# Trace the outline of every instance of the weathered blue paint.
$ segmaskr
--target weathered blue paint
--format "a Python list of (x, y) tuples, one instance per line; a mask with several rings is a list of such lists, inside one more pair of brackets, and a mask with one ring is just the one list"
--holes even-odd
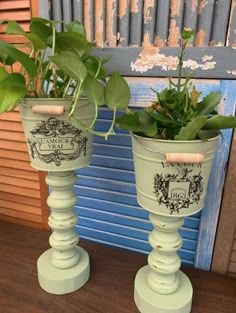
[(77, 20), (81, 22), (83, 22), (83, 0), (73, 0), (72, 4), (73, 6), (72, 8), (73, 20)]
[(130, 46), (141, 46), (142, 40), (142, 17), (143, 0), (136, 0), (136, 4), (134, 4), (138, 7), (138, 11), (136, 12), (132, 12), (131, 10), (130, 19), (130, 32), (129, 34), (130, 38), (129, 42)]
[(156, 26), (156, 29), (155, 34), (156, 32), (155, 41), (155, 45), (158, 46), (165, 46), (167, 41), (168, 35), (169, 29), (168, 31), (169, 23), (169, 10), (170, 0), (159, 0), (157, 4)]
[[(204, 208), (202, 212), (201, 221), (199, 231), (199, 236), (195, 264), (196, 267), (208, 270), (210, 269), (217, 225), (221, 202), (222, 192), (223, 190), (225, 173), (230, 147), (232, 135), (232, 130), (223, 130), (224, 141), (219, 143), (219, 147), (213, 163), (213, 170), (212, 170), (209, 182), (207, 196)], [(221, 81), (221, 91), (223, 95), (225, 105), (220, 108), (221, 113), (227, 115), (235, 115), (236, 101), (236, 81)]]

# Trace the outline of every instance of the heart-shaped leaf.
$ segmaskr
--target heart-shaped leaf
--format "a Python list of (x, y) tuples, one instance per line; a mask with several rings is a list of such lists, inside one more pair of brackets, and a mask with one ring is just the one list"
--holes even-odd
[(102, 84), (92, 77), (90, 77), (86, 79), (85, 86), (85, 91), (88, 98), (91, 104), (95, 104), (93, 105), (98, 106), (105, 104), (104, 91), (104, 87)]

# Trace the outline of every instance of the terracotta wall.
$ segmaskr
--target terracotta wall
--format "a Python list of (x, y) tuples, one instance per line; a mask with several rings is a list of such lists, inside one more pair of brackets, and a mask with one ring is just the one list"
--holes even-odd
[[(48, 192), (46, 185), (44, 183), (45, 174), (39, 172), (31, 167), (28, 154), (19, 112), (18, 110), (5, 114), (0, 116), (0, 219), (15, 223), (42, 229), (47, 228), (46, 222), (48, 213), (48, 209), (46, 205), (46, 199)], [(38, 10), (38, 0), (20, 0), (12, 1), (0, 1), (0, 20), (17, 20), (26, 31), (29, 27), (29, 21), (31, 16), (37, 16)], [(26, 41), (22, 36), (8, 35), (3, 34), (7, 25), (3, 24), (0, 27), (0, 39), (13, 43), (22, 43)]]

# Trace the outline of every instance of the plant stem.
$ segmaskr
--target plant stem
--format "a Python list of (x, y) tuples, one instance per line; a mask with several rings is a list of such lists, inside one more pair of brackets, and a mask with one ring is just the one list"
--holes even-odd
[(62, 98), (63, 96), (63, 98), (66, 97), (68, 90), (73, 79), (71, 78), (70, 78), (64, 90)]
[(78, 102), (80, 97), (83, 84), (83, 81), (82, 81), (78, 84), (80, 85), (77, 85), (74, 96), (72, 100), (71, 109), (68, 116), (69, 118), (72, 117), (75, 111), (77, 102)]
[(186, 46), (187, 43), (185, 41), (183, 44), (182, 42), (181, 49), (181, 53), (179, 57), (178, 70), (178, 76), (177, 91), (180, 92), (181, 82), (182, 75), (183, 59), (184, 53)]

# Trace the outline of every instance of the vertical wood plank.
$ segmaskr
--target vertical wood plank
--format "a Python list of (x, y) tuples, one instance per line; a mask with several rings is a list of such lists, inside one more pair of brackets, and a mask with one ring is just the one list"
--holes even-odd
[(157, 2), (153, 0), (144, 0), (143, 13), (143, 44), (153, 44), (154, 40), (155, 25), (156, 9)]
[(230, 15), (228, 30), (227, 39), (227, 46), (229, 46), (236, 47), (236, 0), (232, 0)]
[(118, 11), (117, 0), (107, 0), (106, 3), (106, 44), (110, 47), (116, 47), (117, 43), (117, 21)]
[(72, 8), (71, 1), (66, 0), (62, 0), (62, 12), (63, 20), (66, 24), (67, 23), (71, 22), (72, 18)]
[(31, 15), (32, 17), (36, 17), (39, 16), (39, 5), (38, 1), (39, 1), (41, 0), (33, 1), (35, 0), (31, 0), (30, 4), (31, 6)]
[(212, 25), (213, 21), (213, 16), (214, 10), (215, 0), (204, 0), (199, 3), (198, 14), (199, 14), (197, 31), (196, 35), (195, 44), (197, 46), (205, 46), (209, 45), (211, 36)]
[(182, 30), (183, 17), (184, 7), (184, 0), (171, 0), (170, 5), (171, 12), (170, 13), (169, 33), (168, 42), (168, 46), (172, 47), (177, 46), (179, 46), (179, 40), (180, 34)]
[(232, 142), (229, 161), (225, 183), (220, 215), (219, 222), (214, 250), (211, 270), (223, 274), (227, 274), (230, 258), (232, 248), (234, 240), (235, 229), (236, 225), (236, 212), (235, 208), (236, 198), (235, 188), (236, 176), (236, 166), (235, 168), (236, 160), (236, 131), (234, 131), (233, 141)]
[[(38, 1), (38, 5), (39, 9), (38, 7), (39, 12), (38, 12), (40, 17), (44, 18), (49, 19), (50, 12), (51, 8), (49, 4), (48, 0), (40, 0)], [(31, 0), (32, 4), (36, 1), (32, 0)]]
[[(210, 176), (205, 204), (201, 217), (201, 221), (199, 229), (199, 236), (196, 256), (195, 265), (196, 267), (208, 270), (210, 269), (217, 225), (218, 221), (219, 212), (221, 204), (221, 197), (224, 185), (225, 169), (228, 159), (230, 149), (232, 134), (232, 129), (223, 130), (224, 141), (219, 144), (217, 152), (213, 162), (214, 171), (212, 171)], [(220, 114), (227, 115), (235, 115), (236, 101), (236, 81), (221, 81), (221, 90), (223, 97), (222, 103), (219, 107)]]
[(129, 22), (130, 4), (130, 0), (119, 0), (119, 28), (118, 26), (119, 34), (119, 46), (128, 46), (129, 42)]
[[(62, 15), (62, 11), (61, 2), (57, 0), (52, 0), (51, 5), (52, 15), (52, 19), (55, 20), (62, 20), (63, 16)], [(62, 25), (58, 24), (57, 25), (56, 27), (57, 31), (62, 31)]]
[(73, 10), (72, 11), (73, 16), (73, 20), (76, 20), (81, 22), (82, 24), (83, 22), (83, 0), (73, 0), (72, 5)]
[(155, 36), (155, 40), (154, 45), (158, 47), (162, 47), (166, 46), (169, 30), (168, 28), (169, 24), (169, 16), (170, 4), (170, 0), (159, 0), (157, 6), (156, 28)]
[(183, 27), (186, 28), (191, 28), (196, 34), (196, 30), (198, 18), (198, 11), (199, 1), (193, 0), (187, 0), (185, 3), (184, 14), (184, 18)]
[(104, 47), (105, 37), (105, 21), (106, 23), (105, 16), (106, 18), (105, 11), (105, 0), (97, 0), (93, 1), (95, 2), (95, 45), (98, 47)]
[(218, 46), (224, 46), (226, 41), (227, 30), (229, 17), (230, 12), (231, 0), (217, 0), (215, 4), (215, 8), (214, 12), (212, 29), (211, 38), (211, 45)]
[(130, 36), (129, 42), (130, 46), (141, 46), (142, 36), (142, 20), (143, 14), (142, 16), (143, 8), (143, 0), (131, 0), (130, 3), (130, 32), (129, 36)]
[(87, 34), (87, 39), (91, 41), (92, 42), (94, 42), (94, 5), (94, 1), (90, 0), (84, 0), (84, 24)]

